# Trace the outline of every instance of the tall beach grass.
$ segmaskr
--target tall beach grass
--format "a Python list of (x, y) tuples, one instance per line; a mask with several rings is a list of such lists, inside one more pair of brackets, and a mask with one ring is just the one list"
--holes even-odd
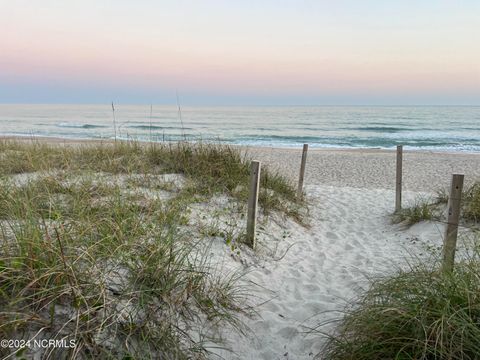
[[(75, 339), (75, 348), (46, 350), (41, 356), (52, 359), (68, 358), (103, 359), (115, 358), (134, 359), (164, 358), (169, 359), (205, 358), (208, 353), (207, 342), (221, 344), (212, 329), (227, 325), (242, 332), (244, 328), (238, 319), (239, 313), (248, 312), (248, 292), (238, 281), (241, 274), (216, 272), (201, 251), (205, 234), (188, 229), (190, 204), (223, 194), (241, 203), (246, 202), (249, 171), (248, 158), (233, 148), (212, 144), (145, 144), (120, 142), (82, 146), (51, 146), (40, 142), (24, 143), (1, 141), (0, 146), (0, 338), (36, 339)], [(277, 174), (263, 171), (260, 204), (264, 215), (275, 210), (298, 218), (303, 204), (296, 202), (294, 187)], [(32, 349), (0, 349), (0, 356), (33, 356)]]
[[(408, 225), (412, 225), (419, 222), (432, 220), (439, 221), (446, 221), (445, 216), (445, 208), (448, 202), (449, 196), (447, 189), (441, 189), (437, 191), (435, 198), (429, 201), (425, 199), (418, 199), (413, 205), (404, 208), (393, 214), (392, 219), (394, 223), (398, 223), (402, 222)], [(462, 191), (461, 208), (461, 220), (468, 226), (476, 226), (480, 221), (480, 182), (476, 181)]]
[(476, 244), (470, 255), (457, 263), (453, 272), (449, 273), (441, 272), (441, 263), (413, 261), (408, 269), (400, 270), (395, 273), (379, 278), (373, 279), (368, 290), (361, 296), (350, 303), (337, 323), (337, 331), (328, 335), (328, 340), (319, 358), (334, 360), (359, 359), (415, 359), (422, 360), (445, 359), (460, 359), (469, 360), (478, 359), (480, 354), (480, 249)]

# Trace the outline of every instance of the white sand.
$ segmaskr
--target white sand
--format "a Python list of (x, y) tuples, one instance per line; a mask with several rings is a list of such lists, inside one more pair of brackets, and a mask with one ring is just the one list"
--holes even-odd
[[(258, 237), (258, 248), (255, 253), (242, 245), (240, 255), (234, 257), (222, 238), (214, 238), (208, 251), (212, 261), (227, 270), (245, 271), (243, 282), (253, 296), (251, 300), (258, 315), (251, 317), (242, 315), (241, 319), (249, 329), (245, 337), (228, 328), (219, 330), (233, 352), (211, 349), (215, 353), (227, 359), (310, 359), (319, 353), (324, 341), (319, 335), (308, 332), (309, 328), (338, 316), (333, 310), (342, 309), (347, 301), (360, 292), (367, 284), (366, 277), (377, 274), (387, 274), (405, 265), (405, 256), (410, 254), (426, 258), (426, 246), (442, 247), (443, 224), (430, 222), (418, 224), (408, 229), (398, 225), (392, 225), (389, 216), (394, 209), (395, 163), (395, 152), (375, 150), (310, 150), (308, 155), (305, 188), (310, 207), (310, 228), (303, 227), (292, 220), (273, 215)], [(404, 160), (404, 204), (411, 203), (419, 196), (433, 198), (435, 190), (448, 187), (452, 172), (465, 173), (466, 184), (480, 178), (480, 154), (458, 154), (405, 152)], [(251, 148), (247, 151), (264, 164), (276, 169), (293, 180), (298, 178), (301, 150), (262, 148)], [(235, 226), (244, 227), (244, 219), (234, 217), (238, 215), (228, 198), (220, 197), (205, 205), (192, 208), (192, 218), (215, 221), (227, 231), (239, 231), (228, 224), (230, 219)], [(331, 331), (333, 326), (325, 326), (322, 330)]]
[[(418, 224), (408, 229), (399, 225), (392, 225), (389, 216), (394, 210), (394, 185), (395, 153), (385, 151), (322, 151), (310, 151), (307, 165), (306, 192), (311, 205), (310, 216), (311, 228), (306, 229), (292, 221), (273, 217), (266, 229), (259, 237), (259, 254), (247, 256), (260, 257), (263, 249), (278, 245), (277, 258), (292, 246), (280, 261), (265, 255), (260, 262), (251, 260), (244, 278), (255, 297), (257, 317), (241, 317), (249, 328), (248, 336), (242, 337), (226, 329), (223, 334), (233, 352), (215, 351), (226, 359), (310, 359), (319, 353), (324, 340), (317, 334), (308, 333), (308, 329), (337, 316), (332, 310), (342, 309), (346, 302), (367, 285), (366, 276), (389, 273), (405, 265), (405, 255), (411, 254), (426, 258), (426, 245), (441, 247), (444, 228), (442, 224), (430, 222)], [(404, 193), (405, 203), (411, 203), (418, 197), (434, 196), (433, 191), (448, 184), (452, 172), (464, 172), (468, 183), (480, 177), (480, 155), (466, 154), (405, 153), (405, 188), (412, 190)], [(255, 157), (293, 178), (297, 176), (301, 152), (283, 149), (252, 149)], [(232, 265), (232, 261), (220, 247), (212, 252), (217, 260)], [(285, 231), (290, 234), (284, 240), (280, 234)], [(326, 326), (321, 330), (330, 331), (333, 326)]]
[[(308, 149), (305, 184), (317, 185), (348, 186), (349, 187), (395, 189), (395, 166), (396, 152), (387, 150), (344, 150)], [(451, 153), (404, 151), (403, 158), (403, 172), (404, 188), (408, 190), (434, 192), (441, 187), (448, 187), (452, 173), (465, 173), (465, 182), (469, 183), (476, 179), (480, 178), (480, 154), (466, 153)], [(297, 181), (301, 157), (301, 150), (270, 148), (247, 148), (248, 154)]]

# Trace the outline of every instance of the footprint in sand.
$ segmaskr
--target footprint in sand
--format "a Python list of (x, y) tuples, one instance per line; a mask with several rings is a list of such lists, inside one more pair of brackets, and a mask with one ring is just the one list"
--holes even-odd
[(327, 232), (326, 235), (327, 238), (332, 240), (336, 240), (338, 239), (338, 235), (332, 232)]
[(280, 312), (281, 309), (280, 308), (274, 301), (276, 300), (274, 299), (270, 300), (272, 301), (267, 301), (266, 303), (262, 305), (262, 309), (266, 312), (276, 313)]
[(281, 329), (276, 334), (286, 339), (290, 339), (298, 335), (298, 333), (299, 333), (297, 328), (289, 326), (288, 326)]
[(302, 276), (302, 274), (296, 269), (292, 269), (291, 271), (290, 269), (290, 274), (296, 278), (298, 278)]
[(355, 238), (353, 240), (352, 238), (351, 244), (355, 246), (357, 248), (359, 248), (364, 249), (364, 245), (359, 241)]
[(309, 292), (315, 292), (320, 291), (320, 287), (317, 285), (313, 283), (310, 283), (305, 285), (305, 289)]
[(260, 320), (253, 323), (253, 327), (257, 330), (266, 331), (270, 329), (270, 323), (266, 321), (262, 320)]

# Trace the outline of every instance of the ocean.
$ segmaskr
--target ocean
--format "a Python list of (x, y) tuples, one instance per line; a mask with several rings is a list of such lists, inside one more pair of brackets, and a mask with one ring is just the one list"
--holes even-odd
[(72, 139), (113, 139), (116, 131), (117, 138), (151, 141), (175, 141), (183, 139), (194, 141), (212, 141), (230, 144), (262, 146), (297, 147), (306, 142), (310, 147), (329, 148), (376, 148), (389, 149), (403, 144), (405, 149), (416, 150), (466, 152), (480, 152), (480, 106), (474, 106), (328, 106), (308, 107), (304, 106), (290, 107), (285, 106), (267, 107), (182, 107), (179, 113), (177, 106), (143, 105), (115, 105), (115, 128), (111, 105), (4, 105), (0, 106), (0, 135), (56, 137)]

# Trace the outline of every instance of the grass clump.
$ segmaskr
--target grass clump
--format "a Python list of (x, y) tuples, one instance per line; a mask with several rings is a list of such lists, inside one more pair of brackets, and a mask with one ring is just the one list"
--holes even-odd
[(402, 222), (408, 225), (412, 225), (419, 222), (433, 220), (438, 218), (437, 204), (433, 204), (428, 202), (424, 200), (421, 200), (416, 202), (413, 206), (407, 208), (403, 208), (393, 214), (393, 222), (398, 223)]
[[(181, 173), (194, 183), (194, 192), (208, 197), (221, 192), (245, 202), (248, 197), (248, 185), (250, 169), (249, 159), (238, 149), (225, 145), (181, 142), (172, 144), (156, 143), (147, 145), (136, 142), (101, 143), (84, 146), (52, 146), (38, 142), (27, 144), (5, 140), (0, 142), (0, 174), (6, 175), (57, 170), (103, 172), (114, 174), (143, 173), (149, 174)], [(259, 202), (265, 214), (275, 211), (279, 211), (301, 220), (301, 214), (304, 204), (297, 201), (294, 185), (281, 175), (264, 168), (261, 175), (261, 190), (259, 196)]]
[(463, 209), (462, 208), (463, 213), (463, 217), (467, 220), (475, 222), (480, 222), (480, 182), (476, 182), (465, 191), (462, 195)]
[[(465, 220), (471, 222), (478, 223), (480, 220), (480, 182), (477, 181), (468, 187), (463, 189), (462, 193), (461, 208), (461, 217)], [(449, 196), (447, 190), (442, 189), (437, 192), (437, 203), (444, 204), (448, 203)]]
[[(421, 200), (417, 201), (413, 206), (407, 208), (403, 208), (399, 211), (393, 214), (393, 223), (405, 222), (408, 225), (412, 225), (421, 221), (436, 220), (442, 220), (444, 217), (443, 211), (444, 211), (449, 199), (449, 194), (444, 188), (437, 191), (435, 200), (431, 201)], [(480, 182), (476, 182), (462, 191), (461, 208), (460, 216), (463, 221), (474, 225), (480, 221)]]
[[(180, 204), (162, 204), (154, 200), (141, 206), (127, 200), (118, 188), (112, 188), (104, 203), (95, 205), (98, 195), (82, 186), (68, 191), (68, 200), (58, 204), (52, 193), (45, 192), (43, 181), (28, 183), (22, 190), (3, 193), (1, 200), (4, 219), (1, 224), (0, 273), (0, 337), (29, 339), (40, 332), (43, 339), (76, 339), (76, 349), (67, 350), (68, 356), (73, 358), (78, 355), (94, 358), (178, 358), (205, 357), (207, 352), (185, 329), (191, 328), (199, 317), (204, 316), (216, 322), (226, 322), (236, 326), (236, 313), (242, 312), (241, 303), (235, 303), (239, 287), (217, 278), (211, 271), (208, 264), (195, 262), (196, 249), (180, 230), (184, 207)], [(53, 358), (65, 356), (65, 349), (54, 349), (48, 357)]]
[[(202, 330), (198, 324), (212, 328), (228, 325), (242, 331), (237, 315), (246, 311), (245, 304), (247, 294), (238, 281), (240, 273), (224, 274), (216, 272), (202, 252), (202, 234), (189, 228), (189, 214), (192, 204), (220, 194), (246, 202), (249, 173), (249, 162), (239, 151), (223, 146), (185, 143), (141, 145), (137, 143), (98, 144), (87, 146), (50, 146), (38, 143), (26, 144), (2, 141), (0, 145), (0, 339), (74, 339), (77, 347), (50, 349), (41, 355), (45, 358), (145, 359), (152, 358), (170, 358), (175, 359), (206, 358), (209, 353), (203, 341), (220, 342), (214, 331)], [(261, 203), (264, 213), (279, 211), (294, 216), (303, 204), (294, 202), (295, 189), (280, 176), (263, 170)], [(33, 356), (29, 349), (15, 349), (17, 356)], [(232, 239), (236, 233), (233, 226), (223, 231)], [(13, 355), (9, 349), (0, 349), (0, 357)]]
[(353, 359), (421, 359), (425, 360), (436, 359), (478, 359), (480, 352), (480, 279), (480, 262), (477, 248), (476, 255), (465, 261), (457, 263), (452, 273), (444, 273), (439, 270), (440, 266), (419, 264), (405, 271), (373, 281), (369, 290), (357, 301), (348, 308), (340, 321), (337, 333), (330, 336), (322, 354), (322, 358), (334, 360)]

